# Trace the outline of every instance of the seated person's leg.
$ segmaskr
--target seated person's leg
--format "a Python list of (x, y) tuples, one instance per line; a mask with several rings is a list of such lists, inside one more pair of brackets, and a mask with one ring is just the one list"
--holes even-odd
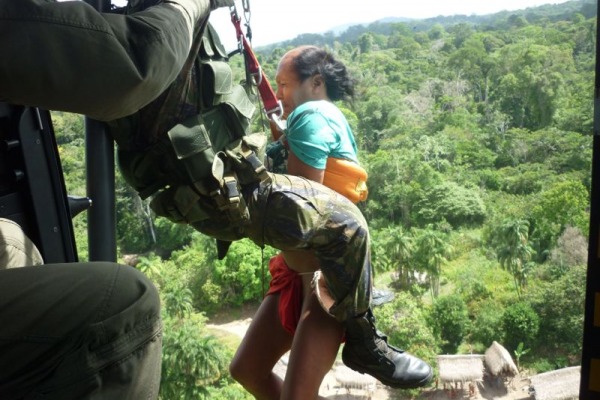
[(161, 343), (160, 301), (155, 287), (143, 274), (133, 268), (110, 263), (76, 263), (72, 264), (50, 264), (43, 267), (26, 267), (0, 271), (0, 399), (14, 399), (43, 393), (45, 399), (116, 399), (120, 398), (153, 399), (157, 397), (160, 379)]

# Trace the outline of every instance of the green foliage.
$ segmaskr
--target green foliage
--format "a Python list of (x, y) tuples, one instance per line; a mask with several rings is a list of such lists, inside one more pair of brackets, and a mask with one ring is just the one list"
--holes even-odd
[(539, 330), (535, 350), (542, 354), (548, 354), (550, 359), (555, 360), (559, 358), (567, 359), (569, 365), (577, 365), (580, 361), (582, 346), (582, 332), (585, 295), (586, 263), (570, 266), (563, 272), (562, 276), (556, 277), (554, 273), (548, 276), (551, 280), (540, 281), (531, 291), (528, 297), (532, 307), (539, 316)]
[(198, 298), (200, 303), (203, 304), (204, 308), (207, 312), (213, 312), (219, 310), (222, 306), (221, 298), (222, 294), (222, 287), (214, 282), (212, 278), (208, 277), (200, 287), (199, 292)]
[(391, 302), (375, 308), (373, 311), (377, 319), (377, 327), (388, 335), (390, 343), (399, 346), (415, 355), (431, 362), (435, 359), (435, 355), (439, 354), (439, 350), (438, 343), (426, 322), (426, 312), (424, 307), (425, 306), (405, 292), (396, 293), (395, 299)]
[(371, 227), (380, 224), (387, 226), (392, 222), (396, 224), (400, 223), (407, 227), (414, 223), (411, 219), (414, 204), (422, 198), (425, 189), (441, 182), (441, 176), (429, 165), (420, 159), (415, 150), (403, 149), (404, 150), (380, 151), (369, 157), (366, 162), (370, 176), (369, 181), (369, 197), (367, 203), (366, 215)]
[(400, 226), (391, 226), (383, 229), (374, 231), (371, 242), (372, 244), (372, 259), (375, 272), (398, 271), (398, 279), (401, 286), (410, 284), (414, 274), (410, 264), (411, 258), (413, 254), (413, 239), (410, 233)]
[(51, 114), (56, 137), (57, 144), (60, 146), (70, 144), (82, 145), (81, 141), (84, 137), (84, 119), (81, 115), (57, 111), (52, 111)]
[(479, 141), (474, 137), (468, 138), (455, 138), (454, 152), (453, 156), (455, 165), (460, 166), (467, 167), (471, 170), (480, 170), (490, 168), (494, 165), (497, 156), (493, 151), (485, 147), (484, 144)]
[(515, 356), (516, 360), (517, 368), (521, 369), (520, 368), (520, 361), (521, 357), (528, 353), (531, 349), (525, 349), (523, 343), (524, 342), (520, 342), (517, 347), (514, 351)]
[(262, 252), (260, 248), (248, 240), (241, 240), (233, 243), (230, 248), (224, 260), (217, 260), (215, 240), (199, 234), (195, 234), (190, 244), (184, 248), (173, 253), (171, 259), (174, 265), (189, 272), (189, 284), (192, 289), (194, 306), (209, 313), (232, 306), (238, 306), (246, 302), (261, 300), (268, 287), (270, 277), (267, 266), (269, 258), (275, 254), (276, 250), (268, 247)]
[(496, 170), (490, 169), (481, 169), (469, 174), (468, 178), (464, 178), (476, 185), (481, 187), (482, 189), (486, 189), (492, 191), (496, 191), (500, 189), (501, 183), (501, 179), (499, 174)]
[[(86, 196), (86, 176), (84, 140), (83, 117), (80, 115), (55, 111), (51, 111), (51, 115), (57, 143), (67, 194), (73, 196), (82, 197)], [(75, 239), (79, 260), (84, 261), (88, 260), (87, 231), (87, 217), (84, 212), (73, 219), (73, 224)]]
[(154, 281), (159, 289), (162, 307), (163, 331), (163, 349), (160, 399), (199, 399), (208, 398), (208, 386), (219, 383), (228, 377), (228, 365), (231, 355), (229, 350), (214, 337), (208, 334), (205, 329), (206, 318), (195, 310), (192, 303), (192, 293), (190, 286), (189, 266), (182, 266), (178, 271), (172, 262), (165, 262), (155, 255), (140, 258), (137, 267)]
[(200, 399), (209, 398), (207, 387), (219, 381), (227, 371), (229, 355), (214, 337), (209, 336), (202, 332), (202, 320), (197, 320), (188, 317), (184, 319), (166, 317), (163, 321), (164, 327), (162, 369), (160, 393), (160, 399)]
[(221, 287), (212, 288), (210, 285), (214, 278), (214, 267), (216, 259), (216, 248), (214, 240), (200, 234), (196, 232), (192, 237), (190, 244), (179, 250), (173, 252), (170, 260), (175, 268), (177, 268), (179, 276), (186, 277), (188, 287), (192, 290), (193, 304), (195, 308), (208, 313), (214, 312), (219, 303), (219, 299), (221, 295)]
[[(550, 125), (559, 103), (559, 99), (566, 89), (565, 74), (569, 74), (574, 70), (573, 57), (560, 45), (547, 45), (532, 43), (524, 40), (513, 44), (508, 44), (500, 49), (497, 60), (499, 68), (495, 69), (494, 73), (498, 74), (498, 84), (494, 91), (492, 98), (497, 99), (500, 106), (500, 110), (511, 117), (515, 126), (537, 129)], [(547, 62), (552, 59), (552, 63)]]
[(515, 167), (508, 166), (498, 170), (497, 173), (500, 189), (507, 193), (519, 195), (525, 195), (540, 192), (548, 181), (551, 174), (544, 165), (538, 164), (521, 164)]
[(193, 312), (192, 299), (192, 294), (190, 289), (186, 287), (182, 287), (175, 290), (172, 289), (164, 292), (162, 298), (163, 302), (163, 306), (167, 315), (171, 315), (177, 318), (183, 319)]
[(532, 267), (531, 259), (534, 253), (533, 249), (529, 243), (529, 229), (530, 225), (527, 220), (512, 220), (498, 226), (491, 240), (492, 245), (495, 249), (499, 263), (506, 270), (510, 272), (514, 279), (515, 288), (520, 298), (523, 288), (526, 286), (528, 273)]
[(482, 303), (487, 301), (493, 297), (493, 293), (488, 287), (482, 279), (482, 277), (470, 275), (465, 276), (465, 279), (458, 282), (455, 291), (456, 294), (460, 295), (468, 306), (471, 312), (477, 312), (480, 308)]
[(539, 358), (534, 361), (527, 364), (527, 369), (532, 371), (532, 373), (540, 373), (552, 371), (564, 368), (569, 366), (565, 359), (557, 359)]
[(164, 218), (153, 219), (153, 234), (156, 240), (152, 249), (163, 257), (168, 258), (172, 253), (174, 251), (182, 249), (192, 241), (194, 230), (189, 225), (181, 224), (175, 224)]
[(73, 226), (74, 236), (78, 259), (79, 262), (85, 262), (89, 261), (88, 236), (87, 214), (83, 213), (72, 219)]
[(481, 224), (485, 217), (485, 206), (477, 189), (471, 189), (463, 187), (452, 181), (446, 181), (425, 191), (422, 199), (415, 205), (416, 213), (420, 218), (422, 224), (444, 221), (444, 220), (451, 224), (454, 228), (467, 225), (467, 226)]
[(495, 236), (497, 232), (497, 228), (508, 220), (517, 220), (528, 219), (530, 216), (530, 211), (531, 204), (534, 200), (534, 196), (521, 196), (499, 191), (501, 192), (490, 192), (486, 193), (486, 203), (488, 211), (487, 217), (483, 229), (483, 237), (488, 247)]
[(545, 240), (550, 243), (554, 243), (562, 232), (569, 226), (578, 228), (580, 232), (587, 232), (589, 222), (589, 213), (587, 209), (589, 202), (589, 193), (585, 186), (580, 182), (569, 180), (557, 182), (550, 186), (540, 194), (539, 201), (534, 206), (531, 212), (533, 218), (536, 222), (536, 226), (537, 230), (536, 235), (540, 240)]
[(435, 336), (440, 339), (442, 351), (447, 354), (454, 354), (465, 337), (469, 329), (469, 318), (466, 304), (460, 296), (456, 295), (448, 295), (437, 298), (433, 305), (429, 315), (428, 322)]
[(270, 256), (275, 253), (275, 249), (266, 249), (264, 256), (260, 248), (248, 240), (242, 240), (234, 243), (231, 247), (225, 259), (220, 261), (215, 261), (214, 276), (215, 282), (222, 288), (221, 297), (221, 305), (240, 305), (245, 302), (253, 300), (260, 300), (266, 291), (270, 277), (267, 266)]
[(439, 279), (442, 272), (442, 266), (447, 262), (453, 251), (453, 247), (449, 244), (448, 237), (445, 233), (435, 230), (431, 226), (426, 229), (416, 231), (414, 242), (415, 249), (413, 255), (412, 262), (416, 267), (416, 271), (427, 274), (430, 281), (430, 286), (432, 298), (437, 297), (439, 290)]
[(443, 294), (459, 294), (468, 306), (470, 318), (475, 318), (481, 308), (485, 307), (488, 302), (494, 302), (498, 305), (497, 309), (500, 314), (505, 304), (509, 304), (515, 301), (516, 297), (513, 280), (509, 272), (505, 271), (498, 265), (494, 255), (485, 252), (479, 247), (469, 250), (463, 249), (467, 240), (464, 235), (456, 235), (451, 241), (460, 255), (450, 261), (444, 268), (444, 275), (450, 283), (443, 289)]
[(209, 387), (207, 390), (208, 396), (206, 397), (212, 400), (252, 400), (255, 398), (251, 395), (238, 383), (233, 382), (215, 387)]
[(538, 315), (529, 303), (521, 302), (510, 305), (506, 308), (502, 316), (502, 326), (505, 335), (504, 340), (504, 345), (509, 351), (513, 351), (518, 348), (519, 343), (523, 343), (528, 347), (535, 343), (540, 327), (540, 319)]
[[(369, 173), (369, 199), (362, 208), (369, 222), (373, 240), (373, 260), (376, 273), (394, 271), (402, 287), (412, 291), (420, 283), (413, 278), (417, 272), (428, 274), (432, 291), (441, 284), (441, 293), (461, 296), (473, 321), (466, 339), (484, 346), (504, 339), (504, 319), (512, 315), (503, 308), (524, 297), (540, 315), (540, 340), (531, 342), (533, 327), (524, 338), (513, 340), (513, 351), (521, 341), (530, 350), (527, 361), (556, 350), (539, 346), (542, 341), (567, 349), (564, 353), (575, 354), (581, 330), (576, 318), (583, 318), (577, 300), (567, 304), (566, 318), (541, 306), (546, 302), (559, 310), (562, 292), (577, 295), (565, 287), (585, 243), (591, 150), (595, 10), (567, 3), (489, 17), (465, 17), (354, 27), (339, 35), (308, 35), (301, 38), (310, 42), (289, 42), (261, 61), (265, 70), (273, 72), (284, 49), (301, 44), (327, 44), (350, 67), (358, 82), (356, 102), (343, 105), (354, 129), (362, 161)], [(387, 308), (376, 309), (379, 327), (391, 336), (391, 342), (407, 347), (415, 332), (423, 340), (422, 321), (411, 322), (403, 313), (413, 304), (401, 294), (405, 303), (395, 303), (398, 310)], [(206, 303), (241, 292), (224, 287), (216, 273), (202, 271)], [(473, 241), (457, 238), (466, 229), (473, 229)], [(583, 236), (562, 236), (571, 227), (577, 227)], [(240, 273), (252, 285), (252, 272), (244, 267)], [(443, 242), (452, 246), (452, 252), (444, 250)], [(236, 255), (236, 264), (245, 262), (241, 255)], [(547, 363), (558, 366), (562, 361), (553, 359)], [(404, 332), (403, 320), (411, 329)], [(542, 336), (553, 331), (553, 338)], [(548, 266), (539, 264), (549, 258)]]
[(588, 257), (588, 243), (586, 238), (581, 233), (579, 229), (567, 226), (561, 236), (558, 238), (556, 246), (550, 253), (550, 257), (549, 262), (551, 266), (555, 266), (559, 276), (566, 272), (569, 268), (579, 266), (586, 265)]
[(120, 176), (116, 184), (116, 212), (118, 246), (123, 253), (130, 254), (135, 254), (148, 252), (152, 250), (155, 239), (152, 230), (152, 218), (146, 203), (145, 205), (135, 191), (124, 182)]
[(483, 348), (487, 349), (494, 341), (501, 342), (504, 337), (504, 332), (502, 324), (502, 314), (501, 312), (502, 308), (497, 301), (489, 300), (482, 303), (470, 326), (470, 341), (481, 344)]

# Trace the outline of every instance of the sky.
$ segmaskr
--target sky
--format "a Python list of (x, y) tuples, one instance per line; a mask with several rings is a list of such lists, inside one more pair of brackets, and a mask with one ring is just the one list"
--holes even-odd
[[(294, 38), (302, 33), (324, 33), (340, 26), (351, 24), (370, 23), (386, 17), (401, 17), (419, 19), (460, 14), (469, 15), (484, 15), (506, 10), (511, 11), (547, 4), (557, 4), (566, 2), (566, 0), (506, 0), (500, 1), (480, 0), (327, 0), (248, 0), (251, 9), (250, 20), (253, 35), (252, 42), (253, 48)], [(218, 32), (227, 50), (232, 50), (236, 44), (235, 31), (231, 23), (228, 8), (213, 11), (210, 19)], [(241, 0), (235, 0), (239, 15), (243, 10)]]

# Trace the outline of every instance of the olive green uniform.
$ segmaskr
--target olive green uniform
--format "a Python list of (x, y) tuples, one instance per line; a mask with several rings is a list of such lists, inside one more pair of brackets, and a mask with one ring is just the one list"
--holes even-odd
[(132, 114), (161, 94), (176, 77), (189, 53), (197, 21), (208, 16), (210, 9), (210, 0), (170, 0), (161, 5), (128, 16), (98, 13), (95, 9), (82, 1), (56, 2), (52, 0), (0, 0), (0, 101), (84, 114), (93, 118), (106, 121)]
[[(0, 252), (0, 331), (0, 398), (4, 400), (38, 398), (62, 400), (78, 399), (157, 399), (160, 385), (162, 332), (158, 291), (149, 279), (133, 268), (105, 262), (58, 264), (4, 269), (38, 263), (22, 233), (0, 224)], [(210, 0), (175, 0), (131, 16), (101, 14), (82, 1), (56, 3), (49, 0), (0, 0), (0, 101), (87, 114), (97, 119), (108, 120), (132, 114), (158, 96), (175, 78), (188, 55), (197, 21), (208, 17)]]
[[(182, 11), (181, 3), (199, 16), (208, 13), (208, 0), (205, 9), (190, 7), (190, 2), (175, 1), (160, 7), (153, 7), (129, 16), (101, 14), (83, 2), (56, 3), (48, 0), (0, 0), (0, 34), (3, 56), (0, 60), (0, 101), (37, 106), (80, 113), (105, 121), (120, 119), (120, 127), (130, 127), (131, 141), (144, 146), (172, 124), (199, 111), (195, 99), (192, 106), (176, 110), (159, 110), (169, 85), (179, 74), (180, 80), (170, 87), (171, 91), (185, 91), (188, 85), (195, 85), (194, 77), (182, 76), (180, 72), (189, 54), (195, 29), (188, 12)], [(234, 227), (235, 238), (248, 237), (258, 244), (268, 244), (281, 249), (314, 249), (337, 303), (330, 311), (341, 321), (365, 312), (369, 304), (370, 276), (367, 226), (357, 208), (343, 197), (321, 185), (297, 177), (273, 176), (272, 184), (246, 188), (246, 198), (251, 218), (241, 227)], [(209, 221), (194, 226), (212, 236), (230, 238), (231, 226), (224, 214), (215, 213)], [(148, 115), (170, 116), (156, 124)], [(220, 227), (218, 231), (208, 229), (211, 224)]]

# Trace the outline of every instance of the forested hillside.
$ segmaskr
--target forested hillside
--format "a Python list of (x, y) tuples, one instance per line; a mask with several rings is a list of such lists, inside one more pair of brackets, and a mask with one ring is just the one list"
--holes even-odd
[[(301, 44), (325, 45), (350, 67), (360, 89), (353, 103), (339, 103), (355, 131), (361, 161), (369, 172), (369, 198), (361, 207), (371, 226), (376, 284), (396, 292), (395, 302), (376, 309), (379, 328), (389, 334), (391, 342), (435, 363), (435, 354), (482, 352), (495, 340), (505, 346), (522, 366), (533, 373), (580, 364), (588, 232), (596, 26), (596, 2), (583, 0), (479, 17), (460, 16), (419, 21), (382, 23), (353, 27), (341, 34), (303, 35), (292, 41), (258, 50), (260, 63), (273, 82), (278, 59), (291, 47)], [(162, 395), (164, 399), (209, 397), (227, 399), (246, 398), (238, 386), (230, 383), (226, 369), (233, 344), (208, 336), (201, 313), (238, 312), (240, 305), (260, 301), (266, 282), (263, 267), (274, 249), (263, 252), (248, 241), (236, 242), (224, 261), (216, 261), (214, 242), (187, 228), (153, 217), (147, 205), (120, 181), (117, 196), (119, 254), (135, 254), (136, 265), (159, 283), (165, 306), (165, 350)], [(82, 121), (77, 115), (53, 113), (69, 192), (81, 195), (85, 193)], [(80, 256), (86, 258), (85, 214), (75, 218)], [(231, 64), (240, 69), (241, 56), (234, 56)], [(257, 131), (264, 121), (256, 118)]]

